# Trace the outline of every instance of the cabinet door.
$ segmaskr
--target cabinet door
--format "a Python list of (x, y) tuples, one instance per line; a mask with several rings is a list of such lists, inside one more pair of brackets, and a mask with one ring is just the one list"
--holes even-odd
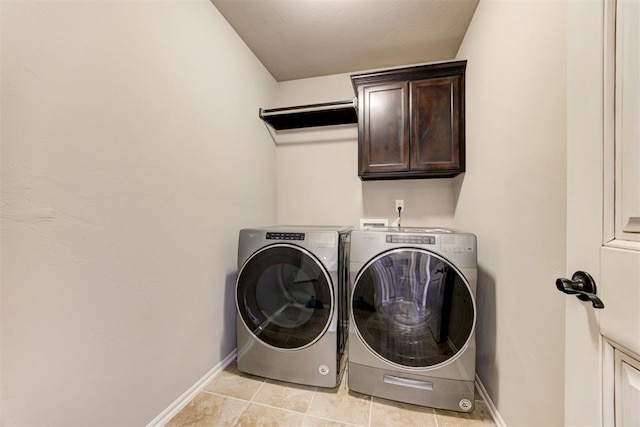
[(411, 82), (411, 139), (412, 143), (410, 169), (417, 171), (464, 171), (464, 133), (462, 129), (461, 98), (462, 94), (461, 79), (459, 75)]
[(360, 176), (364, 173), (387, 172), (407, 171), (409, 167), (409, 140), (408, 83), (404, 82), (393, 83), (362, 87), (360, 97), (360, 116), (364, 119), (360, 120), (359, 156), (360, 160)]
[(640, 425), (640, 362), (623, 353), (615, 349), (615, 377), (614, 381), (615, 387), (615, 426), (636, 426)]

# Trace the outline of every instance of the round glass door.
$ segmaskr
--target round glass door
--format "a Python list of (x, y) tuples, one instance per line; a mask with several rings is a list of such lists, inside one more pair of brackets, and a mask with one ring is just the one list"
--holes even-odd
[(240, 270), (236, 285), (236, 302), (238, 311), (245, 325), (254, 336), (268, 345), (282, 349), (299, 349), (309, 346), (321, 337), (329, 326), (333, 309), (333, 294), (330, 277), (317, 259), (309, 252), (299, 247), (285, 244), (278, 244), (263, 248), (248, 259)]
[(465, 346), (473, 331), (475, 315), (475, 304), (467, 281), (458, 270), (444, 259), (426, 250), (402, 248), (383, 253), (367, 263), (355, 280), (351, 299), (353, 320), (358, 334), (369, 349), (383, 359), (401, 367), (425, 368), (441, 364), (451, 359)]

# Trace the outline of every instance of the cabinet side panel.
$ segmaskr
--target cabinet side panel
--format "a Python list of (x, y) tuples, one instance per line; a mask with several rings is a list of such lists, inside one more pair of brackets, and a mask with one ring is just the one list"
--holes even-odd
[(407, 88), (406, 83), (398, 83), (364, 88), (364, 124), (362, 146), (362, 172), (376, 172), (408, 170), (409, 162), (409, 136)]
[(459, 80), (457, 76), (421, 81), (411, 83), (412, 115), (412, 134), (413, 146), (411, 158), (411, 170), (431, 170), (458, 169), (461, 163), (460, 158), (460, 119), (458, 97), (460, 90)]

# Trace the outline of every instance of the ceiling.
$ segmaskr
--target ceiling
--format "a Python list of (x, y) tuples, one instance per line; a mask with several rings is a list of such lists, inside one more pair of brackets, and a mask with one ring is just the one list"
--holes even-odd
[(327, 75), (454, 59), (479, 0), (211, 0), (216, 7), (277, 81), (283, 81)]

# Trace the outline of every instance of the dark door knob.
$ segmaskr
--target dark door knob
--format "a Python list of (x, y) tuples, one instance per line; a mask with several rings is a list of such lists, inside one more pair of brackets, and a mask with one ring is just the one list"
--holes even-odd
[(557, 289), (567, 294), (573, 294), (583, 301), (592, 301), (593, 308), (600, 309), (604, 308), (604, 304), (597, 295), (597, 288), (594, 280), (591, 275), (583, 271), (578, 271), (573, 274), (572, 279), (560, 278), (556, 279), (556, 285)]

